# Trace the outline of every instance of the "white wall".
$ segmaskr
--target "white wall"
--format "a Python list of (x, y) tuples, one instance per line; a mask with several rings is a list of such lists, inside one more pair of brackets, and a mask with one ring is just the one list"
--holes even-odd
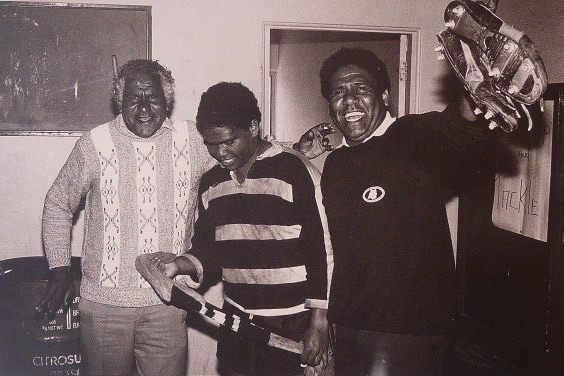
[(534, 43), (542, 57), (546, 67), (549, 81), (549, 83), (560, 83), (564, 82), (564, 43), (562, 39), (564, 32), (564, 1), (560, 0), (542, 0), (534, 1), (512, 0), (500, 0), (497, 12), (506, 22), (513, 25), (519, 29), (525, 31)]

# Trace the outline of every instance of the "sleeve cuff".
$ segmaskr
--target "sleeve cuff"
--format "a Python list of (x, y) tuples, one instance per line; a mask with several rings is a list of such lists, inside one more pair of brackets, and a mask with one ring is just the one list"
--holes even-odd
[(189, 254), (185, 254), (181, 256), (186, 258), (194, 264), (197, 273), (198, 281), (196, 281), (188, 275), (183, 275), (179, 276), (177, 280), (182, 282), (186, 284), (189, 288), (195, 289), (199, 288), (203, 280), (203, 267), (201, 263), (197, 258)]
[(58, 267), (67, 266), (71, 266), (71, 256), (70, 251), (63, 251), (65, 252), (54, 254), (48, 254), (46, 257), (49, 268), (51, 270)]
[(309, 298), (305, 300), (305, 306), (306, 308), (323, 309), (328, 309), (328, 302), (327, 300), (315, 299), (309, 299)]

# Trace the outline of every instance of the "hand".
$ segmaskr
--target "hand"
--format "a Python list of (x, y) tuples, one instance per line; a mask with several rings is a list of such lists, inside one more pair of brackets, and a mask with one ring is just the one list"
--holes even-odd
[(72, 279), (70, 266), (63, 266), (52, 269), (46, 289), (42, 297), (35, 308), (38, 317), (43, 318), (53, 319), (58, 309), (62, 308), (66, 310), (70, 304), (72, 299), (75, 295), (74, 290), (74, 283)]
[(171, 278), (176, 277), (179, 273), (180, 267), (176, 261), (177, 257), (176, 254), (168, 252), (157, 252), (152, 254), (153, 259), (160, 271), (165, 274), (166, 277)]
[(293, 145), (294, 150), (296, 150), (301, 153), (309, 159), (315, 158), (327, 151), (333, 150), (334, 148), (329, 142), (327, 136), (335, 132), (334, 128), (332, 127), (330, 123), (320, 123), (310, 129), (300, 137), (299, 141)]
[(320, 363), (319, 365), (315, 366), (311, 366), (307, 365), (304, 370), (304, 376), (319, 376), (324, 374), (324, 369), (325, 371), (326, 364)]
[(500, 0), (485, 0), (484, 3), (492, 12), (496, 12), (498, 5), (498, 1)]
[(312, 366), (318, 369), (322, 369), (328, 364), (329, 336), (328, 323), (326, 317), (326, 310), (320, 309), (311, 309), (312, 313), (311, 322), (309, 327), (305, 332), (303, 340), (304, 349), (301, 357), (301, 361), (308, 366)]

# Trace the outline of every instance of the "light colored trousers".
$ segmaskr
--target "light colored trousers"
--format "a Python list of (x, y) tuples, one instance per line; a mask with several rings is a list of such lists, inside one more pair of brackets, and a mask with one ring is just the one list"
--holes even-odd
[(141, 376), (182, 376), (186, 375), (187, 349), (187, 335), (185, 323), (186, 312), (175, 307), (162, 304), (154, 306), (135, 308), (111, 306), (81, 299), (79, 305), (82, 356), (84, 373), (89, 376), (121, 375), (128, 376), (137, 374)]

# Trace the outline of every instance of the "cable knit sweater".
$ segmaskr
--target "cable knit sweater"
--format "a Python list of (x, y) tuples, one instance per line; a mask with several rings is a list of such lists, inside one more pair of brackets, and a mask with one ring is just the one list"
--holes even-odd
[(136, 271), (134, 264), (136, 255), (160, 251), (182, 253), (189, 248), (189, 244), (184, 244), (184, 239), (191, 239), (198, 187), (202, 174), (214, 164), (205, 147), (194, 123), (165, 121), (162, 128), (151, 137), (143, 138), (136, 136), (127, 129), (121, 116), (86, 133), (79, 139), (46, 196), (42, 226), (45, 251), (50, 268), (70, 265), (70, 238), (73, 216), (85, 197), (85, 218), (84, 241), (82, 252), (82, 269), (81, 296), (91, 301), (125, 307), (149, 306), (161, 303), (160, 299)]

